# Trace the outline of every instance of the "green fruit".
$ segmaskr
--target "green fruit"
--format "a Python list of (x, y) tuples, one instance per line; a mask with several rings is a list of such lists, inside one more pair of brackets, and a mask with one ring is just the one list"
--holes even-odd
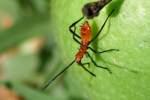
[[(71, 95), (75, 96), (79, 96), (87, 100), (150, 100), (150, 55), (149, 57), (150, 51), (150, 27), (149, 29), (150, 23), (150, 0), (114, 0), (107, 6), (103, 8), (99, 16), (91, 20), (90, 21), (94, 34), (101, 26), (111, 10), (114, 9), (116, 10), (107, 23), (107, 24), (97, 40), (91, 45), (98, 50), (115, 49), (119, 49), (119, 52), (110, 52), (99, 55), (95, 55), (94, 53), (90, 52), (93, 56), (96, 61), (99, 65), (105, 66), (111, 69), (113, 73), (109, 74), (106, 70), (100, 69), (95, 67), (86, 57), (83, 60), (83, 62), (89, 61), (91, 65), (89, 69), (98, 76), (96, 78), (91, 76), (80, 67), (79, 65), (75, 64), (68, 71), (66, 79), (66, 83), (69, 91)], [(92, 0), (61, 0), (61, 2), (58, 0), (51, 0), (51, 28), (52, 32), (54, 32), (57, 37), (58, 43), (61, 48), (64, 62), (68, 65), (74, 58), (75, 54), (78, 50), (79, 46), (72, 38), (72, 36), (68, 29), (71, 24), (82, 16), (81, 10), (84, 4)], [(82, 23), (80, 23), (76, 26), (79, 28)], [(132, 70), (138, 71), (137, 73), (130, 71)], [(64, 66), (60, 66), (61, 68), (66, 67)], [(78, 28), (77, 33), (80, 32)]]

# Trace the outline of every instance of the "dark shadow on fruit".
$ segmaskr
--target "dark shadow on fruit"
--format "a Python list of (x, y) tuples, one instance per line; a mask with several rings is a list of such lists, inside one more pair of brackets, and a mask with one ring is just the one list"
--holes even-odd
[(113, 8), (115, 11), (112, 16), (114, 17), (118, 15), (120, 11), (121, 7), (125, 0), (116, 0), (114, 1), (113, 1), (110, 3), (108, 8), (107, 9), (107, 14), (109, 14), (112, 10)]
[[(98, 31), (99, 28), (95, 21), (93, 21), (92, 26), (92, 31), (93, 35), (92, 33), (93, 36), (91, 37), (94, 37)], [(97, 40), (93, 41), (92, 46), (94, 50), (98, 50), (98, 41), (99, 43), (98, 38)], [(96, 58), (98, 57), (96, 56), (95, 56)]]
[[(108, 34), (110, 30), (111, 22), (111, 17), (108, 21), (108, 26), (107, 24), (108, 27), (106, 32), (106, 29), (104, 34), (103, 31), (101, 32), (98, 38), (94, 41), (93, 40), (92, 46), (94, 50), (101, 51), (98, 49), (103, 49), (98, 47), (100, 41), (101, 43), (102, 39), (104, 39)], [(96, 24), (95, 20), (94, 22), (93, 20), (92, 27), (92, 32), (94, 36), (91, 37), (94, 37), (96, 35), (101, 26)], [(96, 56), (95, 55), (96, 59), (97, 59), (100, 57)], [(112, 49), (114, 49), (113, 47)], [(105, 28), (104, 27), (104, 29), (105, 29)]]

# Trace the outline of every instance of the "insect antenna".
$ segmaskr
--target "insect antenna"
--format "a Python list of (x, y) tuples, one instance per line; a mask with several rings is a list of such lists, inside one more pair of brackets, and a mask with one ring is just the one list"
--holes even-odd
[(71, 65), (76, 61), (74, 60), (60, 72), (54, 77), (50, 80), (49, 80), (47, 84), (45, 85), (44, 86), (41, 90), (45, 90), (53, 81), (63, 73), (69, 68), (71, 67)]

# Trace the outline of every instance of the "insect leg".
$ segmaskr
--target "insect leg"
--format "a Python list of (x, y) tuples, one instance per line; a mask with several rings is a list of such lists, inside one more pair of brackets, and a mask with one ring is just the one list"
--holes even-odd
[(69, 31), (75, 36), (80, 39), (82, 38), (77, 34), (76, 34), (72, 28), (73, 27), (85, 17), (82, 17), (75, 22), (69, 26)]
[(88, 47), (90, 50), (97, 54), (101, 54), (102, 53), (115, 51), (119, 51), (119, 49), (110, 49), (102, 51), (98, 51), (93, 49), (94, 48)]
[(90, 58), (92, 62), (95, 66), (100, 68), (105, 69), (110, 73), (112, 73), (110, 69), (106, 67), (100, 66), (98, 65), (90, 55), (87, 51), (88, 58), (89, 57)]
[(89, 42), (89, 44), (95, 40), (99, 35), (103, 29), (110, 16), (111, 16), (114, 11), (113, 9), (110, 14), (108, 16), (100, 29), (97, 33), (95, 37)]
[(96, 77), (96, 75), (90, 71), (85, 67), (83, 66), (86, 64), (90, 64), (88, 63), (83, 63), (85, 64), (80, 63), (79, 65), (87, 72), (91, 75), (95, 77)]

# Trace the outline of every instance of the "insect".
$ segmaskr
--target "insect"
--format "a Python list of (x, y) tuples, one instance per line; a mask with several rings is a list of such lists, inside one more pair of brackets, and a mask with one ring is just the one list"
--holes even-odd
[(92, 2), (88, 3), (83, 6), (82, 11), (83, 16), (84, 16), (88, 19), (92, 19), (97, 16), (99, 15), (100, 10), (110, 2), (113, 0), (99, 0), (95, 2)]
[[(96, 75), (87, 69), (84, 65), (88, 64), (89, 66), (89, 63), (82, 63), (82, 61), (81, 61), (84, 56), (85, 55), (86, 55), (90, 58), (92, 62), (95, 66), (106, 70), (110, 73), (111, 73), (111, 70), (106, 67), (100, 66), (97, 64), (88, 52), (87, 50), (89, 49), (95, 53), (97, 54), (98, 53), (100, 54), (105, 52), (114, 51), (118, 51), (118, 49), (112, 49), (101, 51), (100, 52), (93, 49), (89, 46), (99, 35), (103, 29), (108, 19), (112, 14), (114, 10), (112, 10), (112, 11), (108, 16), (104, 22), (102, 26), (94, 38), (91, 38), (92, 36), (91, 28), (88, 22), (89, 21), (85, 21), (81, 27), (80, 29), (80, 33), (81, 37), (77, 34), (76, 34), (75, 30), (76, 32), (76, 28), (75, 26), (78, 22), (82, 20), (82, 18), (78, 20), (71, 25), (70, 25), (69, 29), (73, 36), (73, 38), (79, 45), (80, 43), (80, 48), (78, 52), (76, 53), (75, 58), (71, 63), (67, 66), (59, 73), (46, 84), (43, 88), (44, 89), (45, 89), (59, 76), (69, 68), (72, 67), (70, 66), (76, 62), (78, 64), (86, 71), (91, 75), (95, 77)], [(81, 43), (79, 40), (77, 39), (81, 39)], [(72, 29), (74, 26), (74, 30)]]

